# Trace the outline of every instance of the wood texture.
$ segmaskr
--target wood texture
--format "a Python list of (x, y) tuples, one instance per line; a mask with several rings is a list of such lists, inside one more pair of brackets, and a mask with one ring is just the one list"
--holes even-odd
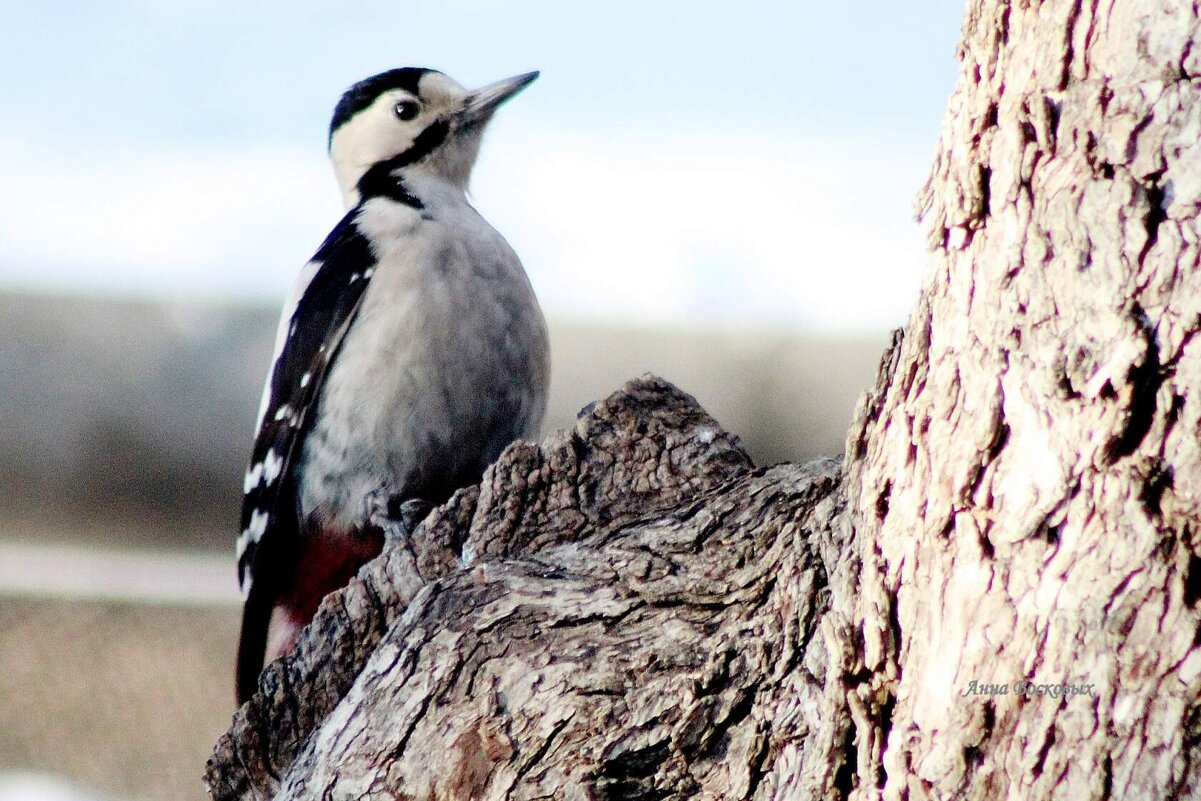
[(930, 179), (920, 198), (934, 267), (905, 333), (896, 335), (848, 433), (845, 461), (753, 468), (738, 444), (684, 394), (653, 377), (633, 382), (542, 446), (514, 445), (477, 487), (463, 492), (327, 604), (295, 657), (266, 671), (261, 694), (242, 710), (208, 766), (214, 798), (599, 799), (1028, 799), (1167, 799), (1201, 797), (1201, 515), (1201, 280), (1197, 216), (1201, 203), (1201, 85), (1198, 6), (1189, 3), (971, 0), (964, 24), (959, 74)]
[[(366, 798), (539, 798), (751, 797), (765, 787), (829, 785), (848, 722), (815, 725), (810, 712), (832, 701), (824, 687), (828, 648), (814, 633), (828, 601), (826, 571), (813, 534), (841, 508), (830, 499), (839, 479), (837, 462), (754, 469), (739, 444), (685, 395), (663, 381), (647, 377), (583, 413), (574, 429), (539, 446), (516, 444), (488, 472), (481, 487), (461, 492), (417, 530), (412, 540), (391, 548), (343, 593), (329, 598), (292, 658), (268, 668), (257, 697), (242, 710), (210, 763), (208, 779), (214, 798)], [(818, 768), (817, 776), (790, 773), (802, 761)]]
[[(920, 199), (935, 266), (896, 359), (895, 374), (848, 453), (848, 492), (863, 571), (853, 625), (861, 632), (870, 684), (888, 715), (864, 716), (859, 740), (871, 749), (856, 776), (860, 798), (1181, 798), (1199, 793), (1201, 532), (1198, 527), (1201, 360), (1197, 214), (1201, 196), (1201, 118), (1197, 5), (1177, 2), (978, 2), (970, 3), (959, 53), (961, 69), (930, 180)], [(1013, 692), (1016, 683), (1093, 685), (1094, 695), (1053, 696)], [(1009, 691), (972, 694), (972, 681)]]

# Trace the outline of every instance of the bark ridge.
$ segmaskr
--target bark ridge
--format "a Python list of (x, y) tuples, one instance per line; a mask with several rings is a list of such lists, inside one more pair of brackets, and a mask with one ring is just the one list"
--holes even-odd
[(828, 786), (843, 752), (847, 723), (817, 727), (808, 715), (840, 704), (824, 687), (830, 651), (817, 629), (830, 600), (822, 543), (840, 507), (836, 461), (755, 469), (738, 442), (684, 393), (649, 375), (582, 411), (574, 430), (553, 435), (540, 446), (517, 442), (486, 474), (480, 486), (460, 491), (402, 543), (394, 543), (344, 591), (328, 598), (294, 655), (266, 669), (257, 696), (241, 710), (208, 764), (207, 781), (213, 798), (771, 798), (779, 789)]

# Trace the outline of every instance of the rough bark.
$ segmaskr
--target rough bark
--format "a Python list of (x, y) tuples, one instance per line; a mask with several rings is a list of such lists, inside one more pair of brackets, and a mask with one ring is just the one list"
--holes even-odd
[(934, 268), (905, 334), (896, 336), (848, 434), (846, 461), (754, 468), (736, 442), (686, 396), (656, 379), (642, 379), (582, 415), (574, 431), (507, 451), (480, 487), (464, 491), (326, 604), (295, 656), (271, 669), (214, 754), (207, 776), (215, 798), (755, 798), (1201, 798), (1201, 345), (1198, 210), (1201, 206), (1201, 19), (1188, 3), (972, 0), (965, 19), (960, 72), (930, 180), (921, 197)]
[(591, 798), (750, 797), (782, 783), (774, 767), (802, 760), (817, 773), (787, 778), (801, 788), (828, 786), (838, 765), (848, 720), (818, 722), (812, 712), (833, 705), (826, 644), (813, 634), (829, 600), (823, 556), (814, 531), (836, 517), (837, 462), (755, 469), (739, 445), (688, 397), (665, 382), (647, 377), (583, 413), (573, 431), (554, 436), (543, 446), (516, 444), (488, 471), (481, 486), (461, 492), (417, 529), (412, 540), (390, 548), (342, 594), (328, 600), (292, 658), (267, 668), (259, 695), (241, 711), (209, 765), (209, 784), (214, 798), (506, 798)]
[[(910, 323), (889, 386), (865, 420), (847, 460), (847, 490), (862, 573), (853, 625), (863, 632), (864, 663), (890, 714), (857, 731), (875, 748), (858, 771), (861, 786), (877, 785), (885, 798), (1177, 798), (1201, 793), (1201, 628), (1201, 527), (1201, 402), (1201, 315), (1197, 214), (1201, 198), (1201, 118), (1197, 4), (1159, 1), (1013, 3), (982, 0), (970, 4), (960, 51), (961, 70), (922, 207), (931, 238), (934, 270)], [(1092, 686), (1093, 694), (1054, 697), (1013, 692), (1015, 681)], [(972, 681), (1009, 689), (973, 694)]]

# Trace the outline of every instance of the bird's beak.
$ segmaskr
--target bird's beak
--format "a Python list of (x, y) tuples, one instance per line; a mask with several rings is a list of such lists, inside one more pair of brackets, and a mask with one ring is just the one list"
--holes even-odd
[(541, 73), (534, 71), (489, 84), (471, 93), (458, 114), (464, 125), (486, 121), (499, 106), (517, 94), (536, 79)]

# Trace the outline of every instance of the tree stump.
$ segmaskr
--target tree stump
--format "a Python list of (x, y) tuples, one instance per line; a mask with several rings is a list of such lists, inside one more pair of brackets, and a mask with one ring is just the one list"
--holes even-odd
[(1201, 797), (1201, 349), (1201, 231), (1201, 19), (1195, 4), (1140, 0), (1105, 5), (1071, 0), (1027, 4), (970, 0), (958, 54), (961, 67), (929, 183), (920, 196), (934, 268), (905, 332), (896, 334), (851, 426), (844, 460), (759, 467), (690, 397), (652, 376), (631, 383), (542, 445), (514, 444), (476, 487), (464, 490), (326, 603), (294, 655), (270, 668), (210, 760), (207, 779), (214, 798), (596, 799), (992, 798), (1161, 799)]
[[(646, 377), (582, 413), (576, 426), (541, 445), (515, 444), (488, 471), (480, 487), (462, 491), (418, 528), (411, 541), (388, 549), (345, 591), (328, 599), (292, 657), (267, 669), (258, 695), (242, 710), (209, 766), (214, 798), (365, 798), (376, 792), (414, 798), (556, 797), (657, 798), (678, 794), (723, 796), (734, 786), (746, 796), (773, 779), (767, 757), (825, 749), (828, 758), (841, 750), (848, 721), (822, 735), (807, 716), (822, 705), (829, 655), (816, 627), (830, 600), (816, 529), (828, 528), (842, 506), (833, 499), (840, 471), (835, 461), (754, 469), (741, 446), (688, 397), (664, 381)], [(839, 760), (827, 758), (822, 773), (833, 775)], [(807, 777), (813, 787), (828, 777)]]

